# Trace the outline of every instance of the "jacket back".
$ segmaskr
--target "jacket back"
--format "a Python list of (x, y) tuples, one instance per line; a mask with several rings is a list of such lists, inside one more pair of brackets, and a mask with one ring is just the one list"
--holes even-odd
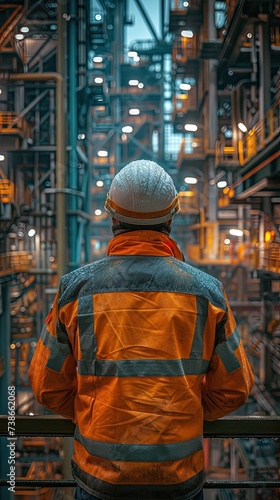
[[(35, 351), (30, 370), (31, 381), (38, 400), (49, 409), (73, 420), (76, 424), (73, 472), (76, 481), (86, 490), (103, 498), (161, 498), (188, 499), (200, 490), (203, 484), (203, 419), (214, 420), (232, 412), (244, 404), (252, 387), (253, 377), (234, 319), (221, 283), (214, 278), (175, 258), (170, 245), (162, 251), (162, 243), (172, 241), (165, 235), (150, 235), (154, 231), (141, 231), (141, 235), (120, 236), (111, 241), (108, 257), (71, 273), (62, 278), (54, 306)], [(136, 237), (140, 248), (135, 250)]]

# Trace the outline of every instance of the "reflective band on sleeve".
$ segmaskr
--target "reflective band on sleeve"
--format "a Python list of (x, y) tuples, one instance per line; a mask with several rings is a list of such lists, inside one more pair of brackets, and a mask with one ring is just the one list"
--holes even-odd
[(239, 361), (237, 357), (234, 352), (238, 348), (240, 341), (240, 335), (236, 327), (234, 331), (227, 339), (227, 340), (217, 345), (215, 350), (215, 354), (219, 355), (219, 356), (225, 367), (228, 373), (230, 373), (237, 369), (241, 366)]
[(94, 332), (93, 305), (93, 298), (91, 294), (86, 296), (79, 297), (78, 302), (78, 320), (80, 339), (80, 347), (84, 364), (91, 366), (96, 358), (96, 340)]
[(171, 376), (200, 375), (206, 373), (209, 364), (209, 360), (192, 360), (188, 359), (162, 360), (154, 359), (152, 360), (122, 360), (118, 361), (114, 360), (96, 360), (90, 363), (86, 360), (78, 360), (78, 374), (83, 375), (107, 376), (116, 377), (136, 377)]
[(45, 324), (41, 334), (42, 341), (45, 347), (50, 348), (50, 355), (46, 367), (56, 372), (60, 372), (67, 355), (71, 354), (72, 350), (69, 344), (59, 342), (59, 340), (48, 332)]
[(92, 440), (81, 435), (78, 427), (76, 427), (75, 434), (75, 439), (82, 444), (89, 454), (105, 459), (113, 461), (153, 462), (158, 462), (171, 461), (183, 459), (201, 450), (202, 450), (202, 436), (186, 441), (176, 443), (151, 445), (147, 444), (127, 444), (103, 442)]
[(207, 319), (208, 311), (208, 302), (206, 298), (196, 297), (196, 321), (195, 328), (192, 345), (190, 356), (190, 358), (195, 358), (202, 359), (203, 355), (204, 343), (203, 341), (204, 331)]

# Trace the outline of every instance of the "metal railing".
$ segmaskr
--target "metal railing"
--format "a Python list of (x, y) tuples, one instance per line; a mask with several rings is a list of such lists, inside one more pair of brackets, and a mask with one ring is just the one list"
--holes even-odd
[(256, 123), (248, 132), (243, 139), (239, 141), (236, 147), (233, 145), (225, 145), (224, 142), (220, 140), (216, 141), (215, 160), (216, 168), (223, 163), (242, 166), (247, 163), (250, 159), (262, 150), (280, 134), (280, 99), (278, 99), (265, 115), (263, 119)]
[(2, 276), (15, 273), (26, 272), (30, 269), (30, 254), (26, 251), (11, 251), (13, 252), (8, 252), (4, 254), (0, 254), (0, 276)]
[(269, 110), (265, 115), (263, 119), (258, 122), (248, 133), (244, 138), (242, 142), (242, 149), (240, 157), (240, 164), (246, 163), (250, 158), (256, 154), (266, 146), (269, 142), (273, 140), (280, 131), (280, 98)]
[[(280, 439), (280, 416), (230, 416), (216, 421), (208, 422), (204, 422), (204, 438), (220, 438), (224, 439), (233, 438), (237, 438)], [(74, 432), (75, 426), (71, 421), (57, 416), (50, 415), (46, 416), (16, 416), (15, 423), (15, 436), (36, 437), (72, 437)], [(235, 488), (239, 489), (256, 488), (280, 488), (280, 477), (276, 480), (265, 480), (219, 481), (213, 480), (204, 482), (204, 489), (230, 489)], [(75, 487), (75, 480), (33, 479), (17, 479), (16, 477), (15, 482), (17, 487)], [(0, 418), (0, 437), (8, 437), (8, 416), (3, 414)], [(0, 486), (6, 486), (9, 484), (7, 479), (1, 477), (0, 482)]]
[(34, 138), (33, 132), (31, 127), (25, 119), (15, 112), (9, 111), (0, 111), (0, 134), (14, 134), (19, 135), (27, 140), (29, 138), (33, 140)]

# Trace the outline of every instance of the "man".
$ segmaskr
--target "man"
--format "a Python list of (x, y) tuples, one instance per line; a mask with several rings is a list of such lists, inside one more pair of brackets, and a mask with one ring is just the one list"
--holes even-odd
[(109, 243), (107, 257), (63, 276), (52, 310), (47, 319), (30, 366), (30, 379), (36, 397), (43, 406), (73, 421), (76, 425), (72, 466), (77, 486), (75, 499), (173, 499), (182, 500), (203, 498), (203, 420), (215, 420), (236, 410), (246, 402), (253, 383), (253, 377), (227, 298), (219, 281), (185, 263), (177, 244), (169, 236), (172, 218), (179, 210), (178, 196), (171, 177), (153, 161), (139, 160), (129, 164), (113, 178), (104, 209), (112, 216), (114, 238)]

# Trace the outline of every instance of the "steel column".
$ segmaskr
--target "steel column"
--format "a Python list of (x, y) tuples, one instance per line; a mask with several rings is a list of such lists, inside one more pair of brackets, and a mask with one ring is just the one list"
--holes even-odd
[[(70, 16), (71, 18), (68, 24), (69, 32), (68, 40), (69, 40), (69, 89), (68, 99), (69, 113), (69, 143), (70, 147), (69, 164), (69, 187), (74, 190), (78, 189), (77, 162), (77, 153), (76, 149), (77, 135), (78, 131), (77, 130), (77, 4), (76, 0), (70, 0)], [(78, 224), (76, 214), (70, 215), (69, 213), (69, 232), (70, 236), (69, 241), (70, 260), (69, 265), (71, 271), (77, 268), (79, 264), (80, 249), (77, 242), (77, 228)], [(70, 197), (70, 210), (74, 212), (77, 208), (77, 197), (74, 195)]]

